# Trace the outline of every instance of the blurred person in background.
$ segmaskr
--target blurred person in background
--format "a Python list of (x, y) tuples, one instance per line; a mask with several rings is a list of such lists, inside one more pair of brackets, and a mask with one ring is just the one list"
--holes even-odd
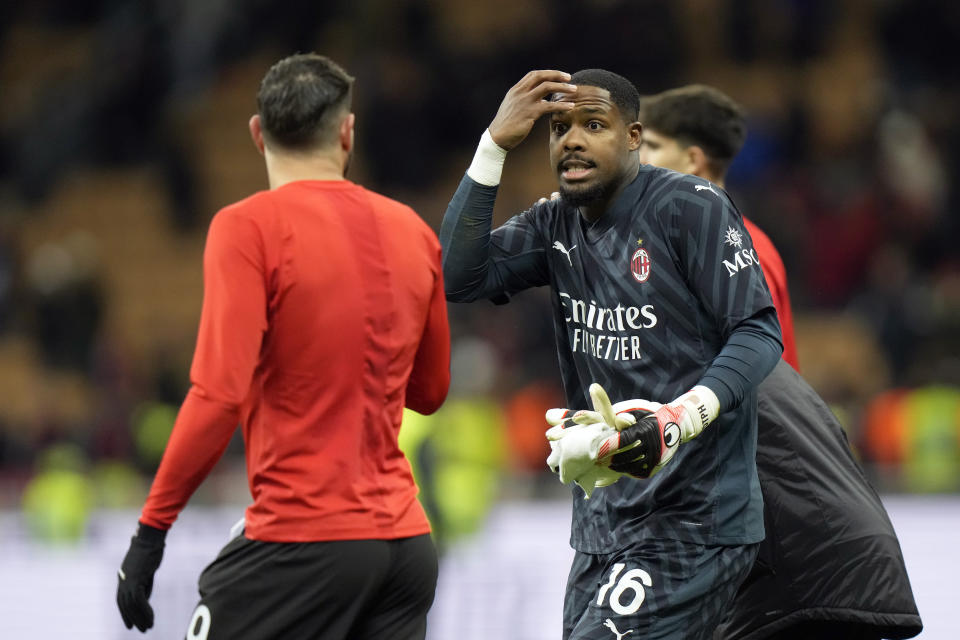
[(451, 356), (451, 387), (447, 400), (438, 411), (428, 416), (406, 409), (398, 443), (410, 462), (420, 492), (420, 499), (430, 520), (434, 540), (441, 554), (452, 544), (478, 532), (499, 497), (507, 455), (506, 427), (503, 410), (497, 397), (495, 386), (500, 366), (492, 345), (483, 339), (474, 337), (454, 341)]
[[(758, 423), (757, 468), (764, 500), (765, 537), (752, 571), (741, 587), (726, 620), (715, 635), (718, 640), (880, 639), (914, 637), (922, 628), (897, 537), (881, 501), (852, 454), (843, 428), (823, 400), (793, 369), (781, 362), (758, 387)], [(644, 133), (639, 158), (644, 163), (698, 176), (724, 188), (728, 168), (743, 145), (747, 132), (744, 111), (735, 101), (717, 89), (703, 85), (689, 85), (642, 98), (639, 110)], [(791, 309), (783, 264), (771, 240), (744, 217), (777, 308), (785, 345), (783, 358), (797, 369)]]
[(354, 145), (353, 78), (329, 58), (307, 53), (282, 59), (262, 79), (249, 129), (257, 150), (264, 155), (270, 188), (221, 210), (211, 222), (204, 257), (204, 300), (189, 389), (120, 570), (117, 601), (125, 625), (147, 631), (155, 618), (148, 600), (170, 526), (222, 454), (239, 422), (243, 431), (252, 504), (246, 511), (243, 528), (199, 577), (200, 601), (188, 626), (188, 638), (227, 638), (423, 638), (437, 580), (437, 557), (410, 468), (396, 441), (404, 406), (424, 414), (436, 411), (445, 399), (450, 381), (450, 340), (437, 236), (412, 209), (345, 180)]
[[(507, 92), (445, 214), (441, 229), (448, 300), (463, 302), (485, 299), (503, 303), (521, 290), (550, 284), (557, 352), (568, 407), (587, 407), (597, 382), (620, 398), (674, 399), (661, 413), (635, 416), (636, 427), (615, 434), (624, 447), (612, 446), (613, 458), (628, 457), (607, 471), (628, 476), (610, 486), (572, 477), (592, 498), (574, 486), (571, 544), (576, 551), (566, 587), (563, 618), (564, 639), (597, 640), (630, 634), (646, 638), (710, 638), (754, 561), (763, 532), (762, 503), (755, 467), (756, 417), (755, 387), (779, 360), (782, 348), (775, 310), (758, 265), (746, 263), (733, 278), (721, 264), (753, 247), (729, 198), (705, 180), (639, 164), (637, 152), (641, 142), (638, 90), (620, 74), (591, 68), (572, 75), (557, 71), (531, 71)], [(550, 160), (557, 173), (561, 198), (536, 205), (492, 230), (493, 210), (505, 156), (528, 136), (536, 120), (549, 115)], [(586, 454), (583, 468), (597, 469), (599, 448)], [(561, 480), (567, 453), (567, 436), (559, 440)], [(650, 479), (645, 479), (672, 458), (672, 464)]]
[(870, 400), (865, 411), (862, 445), (865, 453), (874, 463), (881, 482), (914, 493), (955, 493), (960, 491), (960, 386), (949, 382), (949, 373), (944, 373), (944, 382), (933, 382), (913, 388), (898, 387), (884, 391)]

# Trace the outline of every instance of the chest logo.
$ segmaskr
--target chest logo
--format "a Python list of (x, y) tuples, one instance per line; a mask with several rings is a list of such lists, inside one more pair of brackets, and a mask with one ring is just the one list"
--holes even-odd
[(634, 278), (637, 282), (642, 283), (646, 282), (649, 278), (651, 271), (651, 260), (648, 252), (644, 248), (639, 248), (633, 254), (631, 258), (630, 265), (631, 271)]
[(577, 244), (572, 246), (568, 249), (559, 241), (555, 241), (552, 246), (557, 250), (564, 254), (567, 258), (569, 264), (572, 268), (572, 260), (570, 254), (573, 250), (577, 248)]

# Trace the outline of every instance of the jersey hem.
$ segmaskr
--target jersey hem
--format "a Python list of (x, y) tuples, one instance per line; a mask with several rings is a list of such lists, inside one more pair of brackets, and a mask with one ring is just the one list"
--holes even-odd
[(341, 530), (285, 532), (276, 530), (276, 527), (260, 527), (254, 528), (246, 527), (244, 533), (247, 538), (263, 542), (315, 542), (353, 540), (388, 540), (412, 537), (432, 533), (429, 524), (423, 526), (394, 528), (355, 528)]

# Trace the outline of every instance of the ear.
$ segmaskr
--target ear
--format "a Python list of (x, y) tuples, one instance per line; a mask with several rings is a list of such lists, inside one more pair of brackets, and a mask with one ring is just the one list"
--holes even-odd
[(687, 163), (687, 170), (684, 172), (710, 180), (714, 180), (709, 164), (708, 157), (701, 147), (696, 145), (691, 145), (684, 150), (685, 159)]
[(343, 151), (348, 153), (353, 149), (354, 141), (354, 136), (355, 114), (351, 112), (341, 121), (339, 133), (340, 144)]
[(642, 141), (642, 134), (643, 128), (641, 122), (634, 122), (629, 124), (627, 128), (628, 138), (628, 147), (630, 151), (635, 151), (640, 148)]
[(261, 122), (259, 114), (255, 114), (250, 119), (248, 125), (252, 140), (259, 153), (262, 155), (265, 153), (263, 135), (261, 126)]

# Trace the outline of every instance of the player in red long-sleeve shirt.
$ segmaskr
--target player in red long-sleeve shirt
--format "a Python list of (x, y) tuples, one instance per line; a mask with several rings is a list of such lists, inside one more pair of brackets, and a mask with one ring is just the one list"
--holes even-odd
[(146, 631), (154, 621), (148, 600), (167, 530), (222, 454), (238, 424), (242, 426), (252, 503), (245, 512), (244, 532), (232, 540), (200, 577), (200, 601), (189, 627), (189, 638), (422, 638), (437, 579), (437, 557), (408, 463), (396, 443), (403, 407), (430, 414), (445, 400), (449, 384), (450, 339), (437, 235), (410, 208), (343, 179), (353, 150), (352, 78), (326, 57), (309, 54), (288, 57), (272, 67), (261, 84), (249, 131), (266, 162), (270, 188), (219, 211), (210, 225), (204, 257), (204, 302), (188, 391), (119, 575), (118, 602), (125, 624)]

